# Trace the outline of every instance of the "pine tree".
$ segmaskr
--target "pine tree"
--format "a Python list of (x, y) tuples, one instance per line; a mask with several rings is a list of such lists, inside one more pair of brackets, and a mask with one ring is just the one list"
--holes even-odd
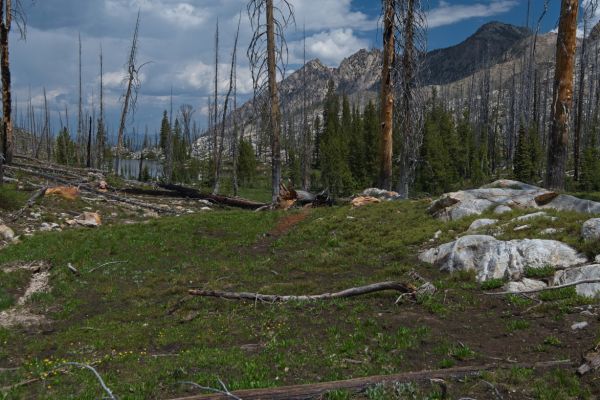
[(513, 173), (516, 179), (523, 182), (529, 183), (531, 182), (534, 168), (531, 157), (532, 151), (531, 145), (528, 134), (522, 124), (519, 129), (518, 138), (513, 164)]
[(257, 162), (255, 154), (251, 144), (247, 141), (240, 137), (239, 147), (238, 162), (237, 164), (238, 168), (238, 175), (240, 184), (246, 186), (250, 184), (254, 178), (256, 174)]
[(163, 115), (162, 122), (161, 120), (160, 139), (160, 147), (162, 150), (164, 154), (166, 154), (168, 147), (168, 139), (170, 131), (170, 124), (166, 110), (164, 110)]
[[(339, 115), (340, 107), (339, 98), (335, 92), (333, 81), (330, 81), (324, 109), (323, 120), (324, 125), (321, 139), (320, 160), (322, 184), (328, 188), (334, 194), (341, 194), (348, 193), (354, 187), (348, 161), (349, 155), (348, 140), (343, 131)], [(347, 124), (346, 120), (343, 125)]]
[(65, 127), (60, 132), (56, 139), (56, 147), (55, 152), (56, 162), (60, 164), (67, 165), (75, 165), (76, 158), (75, 151), (75, 144), (71, 138), (69, 133)]
[(380, 138), (379, 113), (373, 103), (370, 100), (364, 111), (362, 127), (362, 131), (364, 147), (363, 148), (364, 166), (365, 186), (375, 186), (378, 178), (378, 169), (379, 165), (378, 161), (380, 144), (379, 142)]

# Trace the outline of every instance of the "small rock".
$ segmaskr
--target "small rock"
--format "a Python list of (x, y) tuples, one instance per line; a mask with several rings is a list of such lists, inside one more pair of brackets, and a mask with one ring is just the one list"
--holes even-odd
[(600, 254), (595, 257), (595, 262), (599, 264), (600, 264)]
[(352, 216), (350, 216), (345, 217), (349, 220), (353, 220), (356, 218)]
[(571, 328), (573, 330), (578, 330), (586, 328), (588, 326), (588, 322), (584, 321), (583, 322), (579, 322), (572, 325)]
[(596, 314), (588, 310), (583, 310), (585, 311), (581, 311), (580, 314), (586, 316), (591, 317), (595, 317), (596, 315)]
[(5, 225), (0, 225), (0, 238), (1, 238), (6, 241), (9, 242), (13, 241), (15, 237), (15, 234), (13, 230), (9, 227)]
[(538, 290), (547, 287), (546, 283), (541, 281), (525, 278), (520, 281), (516, 282), (509, 282), (503, 286), (505, 291), (518, 293), (529, 290)]
[(201, 210), (204, 211), (210, 211), (213, 210), (209, 207), (202, 207)]
[(589, 241), (596, 240), (600, 240), (600, 218), (594, 218), (588, 220), (583, 224), (582, 229), (582, 235), (585, 241)]
[(477, 219), (469, 226), (468, 231), (472, 232), (477, 230), (483, 227), (495, 224), (499, 221), (495, 219)]
[(500, 205), (496, 207), (493, 212), (498, 215), (511, 212), (513, 210), (508, 206), (504, 205)]
[(441, 230), (437, 230), (439, 231), (436, 231), (433, 237), (434, 240), (438, 240), (441, 236), (442, 235), (442, 231)]
[(561, 230), (554, 228), (547, 228), (541, 231), (540, 230), (540, 234), (545, 235), (550, 235), (558, 233)]
[[(102, 224), (100, 215), (97, 213), (89, 212), (85, 212), (76, 218), (75, 217), (75, 222), (80, 225), (90, 227), (96, 227)], [(69, 221), (66, 222), (69, 223)]]
[(540, 212), (538, 212), (525, 215), (512, 219), (511, 222), (518, 221), (526, 221), (537, 218), (547, 217), (547, 213), (542, 211)]
[(515, 227), (514, 230), (516, 232), (526, 230), (530, 228), (530, 225), (523, 225), (521, 226)]

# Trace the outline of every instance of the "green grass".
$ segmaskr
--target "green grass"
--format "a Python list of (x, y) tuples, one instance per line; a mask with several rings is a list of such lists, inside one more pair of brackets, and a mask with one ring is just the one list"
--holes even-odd
[[(498, 318), (530, 303), (517, 296), (498, 298), (483, 295), (472, 271), (449, 276), (418, 262), (417, 254), (439, 228), (443, 230), (443, 241), (450, 240), (469, 226), (468, 219), (447, 223), (436, 221), (426, 214), (427, 202), (394, 202), (351, 210), (348, 206), (311, 210), (305, 221), (273, 235), (281, 221), (302, 211), (263, 213), (223, 211), (154, 220), (150, 222), (38, 234), (0, 252), (0, 265), (8, 262), (46, 260), (51, 263), (51, 292), (34, 296), (28, 304), (34, 312), (44, 313), (53, 321), (50, 329), (39, 334), (19, 329), (0, 329), (0, 365), (19, 365), (19, 371), (0, 375), (0, 387), (36, 377), (43, 380), (8, 392), (7, 398), (60, 399), (64, 398), (93, 399), (103, 395), (90, 371), (73, 368), (66, 373), (55, 369), (67, 360), (94, 364), (114, 392), (126, 399), (166, 398), (200, 394), (180, 381), (193, 381), (202, 385), (217, 387), (221, 378), (230, 389), (269, 387), (419, 370), (481, 362), (486, 355), (474, 337), (465, 340), (460, 334), (474, 330), (469, 326), (476, 312), (480, 324), (489, 312), (489, 323), (495, 324), (491, 332), (515, 332), (529, 328), (530, 321)], [(379, 281), (410, 281), (407, 272), (414, 269), (436, 285), (438, 292), (394, 305), (397, 295), (389, 292), (328, 302), (273, 304), (257, 302), (239, 302), (186, 296), (189, 287), (280, 294), (322, 293)], [(371, 389), (366, 398), (440, 398), (436, 387), (397, 386)], [(29, 280), (29, 272), (0, 273), (0, 310), (11, 306)], [(565, 310), (581, 301), (570, 293), (547, 303)], [(326, 398), (355, 398), (349, 392), (331, 392)], [(71, 263), (82, 273), (76, 277), (65, 266)], [(568, 350), (568, 342), (557, 336), (565, 344), (553, 350)], [(122, 261), (95, 270), (99, 265), (113, 261)], [(266, 194), (257, 188), (256, 198)]]
[(11, 211), (18, 210), (27, 200), (29, 196), (27, 193), (20, 191), (15, 190), (17, 186), (14, 184), (4, 184), (0, 186), (0, 210), (6, 210)]
[(556, 270), (553, 266), (547, 266), (540, 268), (536, 268), (526, 267), (524, 270), (524, 276), (528, 278), (535, 279), (546, 278), (551, 277), (555, 274)]
[[(384, 280), (405, 280), (405, 273), (416, 265), (415, 247), (429, 239), (441, 224), (425, 214), (426, 203), (406, 202), (354, 210), (345, 207), (313, 210), (307, 220), (294, 227), (292, 232), (275, 238), (263, 235), (275, 227), (279, 218), (291, 214), (230, 211), (156, 220), (149, 223), (39, 234), (2, 251), (0, 262), (44, 260), (50, 261), (52, 292), (35, 296), (29, 303), (34, 311), (45, 312), (54, 321), (52, 334), (33, 337), (11, 330), (5, 335), (7, 355), (22, 360), (21, 378), (44, 377), (44, 383), (16, 389), (12, 397), (61, 398), (68, 396), (90, 398), (98, 395), (98, 387), (89, 371), (74, 369), (68, 374), (50, 372), (63, 360), (95, 363), (113, 390), (133, 399), (168, 397), (191, 392), (176, 383), (185, 379), (217, 387), (217, 378), (223, 378), (231, 389), (260, 387), (345, 378), (350, 367), (354, 376), (396, 372), (406, 367), (405, 354), (416, 351), (430, 334), (426, 327), (406, 327), (373, 314), (374, 309), (393, 306), (396, 295), (382, 292), (357, 301), (341, 300), (330, 303), (276, 305), (192, 297), (169, 313), (190, 287), (289, 294), (318, 293)], [(126, 261), (93, 271), (89, 271), (108, 261)], [(76, 277), (65, 266), (71, 262), (82, 274)], [(408, 221), (416, 222), (399, 232), (398, 224), (408, 226)], [(0, 375), (0, 386), (9, 383), (6, 377)], [(434, 300), (431, 307), (435, 310), (440, 299)], [(247, 351), (243, 345), (254, 345)]]

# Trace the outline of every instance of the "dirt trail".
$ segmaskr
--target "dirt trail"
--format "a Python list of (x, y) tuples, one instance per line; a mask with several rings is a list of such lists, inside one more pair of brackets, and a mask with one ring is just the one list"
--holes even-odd
[(279, 219), (276, 226), (272, 230), (267, 233), (251, 247), (252, 254), (263, 254), (268, 253), (271, 246), (274, 242), (282, 236), (288, 233), (297, 225), (306, 219), (310, 214), (310, 208), (303, 208), (298, 213), (288, 214)]

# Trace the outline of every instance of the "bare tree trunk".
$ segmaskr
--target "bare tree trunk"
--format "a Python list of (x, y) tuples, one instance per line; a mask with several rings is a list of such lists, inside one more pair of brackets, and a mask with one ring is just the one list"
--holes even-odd
[(48, 108), (48, 105), (45, 86), (43, 90), (44, 100), (44, 135), (46, 143), (47, 162), (51, 162), (51, 150), (50, 125), (50, 116)]
[(576, 47), (577, 16), (579, 0), (562, 0), (557, 41), (553, 99), (552, 108), (553, 116), (548, 153), (547, 173), (545, 183), (548, 188), (561, 190), (565, 188), (565, 174), (567, 158), (567, 152), (569, 137), (569, 113), (572, 107), (574, 58)]
[[(213, 180), (216, 180), (217, 170), (218, 146), (218, 131), (217, 133), (218, 125), (218, 75), (219, 53), (219, 22), (217, 18), (215, 34), (215, 60), (214, 83), (214, 88), (213, 121), (212, 125), (213, 125), (212, 157), (213, 165)], [(213, 181), (213, 185), (215, 184)]]
[(138, 14), (128, 61), (128, 73), (127, 86), (122, 110), (120, 120), (117, 142), (115, 166), (115, 174), (119, 174), (121, 152), (123, 145), (123, 138), (127, 116), (130, 107), (130, 103), (135, 84), (137, 73), (135, 62), (136, 62), (138, 36), (140, 19), (139, 11)]
[(302, 136), (303, 140), (302, 153), (302, 189), (306, 191), (309, 187), (310, 161), (310, 151), (311, 133), (309, 130), (308, 122), (307, 99), (306, 54), (306, 30), (304, 26), (303, 33), (303, 98), (302, 109), (303, 119)]
[(387, 190), (391, 190), (392, 186), (392, 159), (393, 137), (393, 120), (394, 102), (392, 72), (395, 61), (395, 41), (394, 35), (395, 13), (395, 4), (396, 0), (385, 0), (383, 43), (384, 44), (382, 78), (381, 107), (381, 128), (382, 130), (380, 156), (380, 167), (379, 188)]
[(99, 126), (99, 130), (101, 135), (97, 136), (97, 167), (101, 169), (103, 164), (104, 158), (105, 139), (104, 114), (103, 74), (103, 56), (102, 47), (100, 47), (100, 53), (99, 57), (100, 67), (100, 105)]
[(89, 120), (88, 132), (87, 147), (87, 159), (86, 166), (87, 168), (91, 168), (92, 164), (92, 118), (90, 115)]
[(12, 162), (14, 145), (13, 131), (11, 89), (11, 76), (9, 58), (9, 32), (11, 28), (12, 14), (11, 0), (0, 0), (0, 70), (2, 85), (2, 109), (3, 113), (2, 122), (2, 142), (0, 158), (0, 185), (2, 185), (4, 174), (4, 163), (10, 164)]
[(226, 122), (229, 100), (235, 85), (234, 80), (235, 67), (237, 58), (237, 48), (239, 36), (239, 29), (241, 21), (241, 15), (238, 22), (238, 26), (235, 38), (231, 62), (230, 76), (229, 83), (229, 88), (226, 96), (222, 113), (220, 140), (217, 158), (215, 162), (215, 180), (213, 188), (213, 195), (218, 195), (220, 188), (220, 181), (221, 167), (223, 155), (223, 151), (225, 136)]
[(81, 156), (83, 140), (82, 138), (83, 134), (83, 110), (82, 101), (83, 103), (82, 94), (82, 49), (81, 36), (79, 32), (78, 39), (78, 56), (79, 54), (78, 63), (78, 91), (79, 95), (78, 100), (78, 125), (76, 141), (77, 145), (76, 154), (77, 164), (81, 166)]
[(577, 103), (577, 111), (575, 123), (574, 145), (573, 149), (574, 159), (574, 180), (579, 181), (580, 151), (581, 134), (583, 121), (584, 94), (587, 59), (588, 26), (590, 18), (595, 14), (596, 8), (596, 3), (592, 1), (587, 4), (586, 3), (583, 18), (583, 37), (580, 56), (580, 60), (579, 83)]
[(272, 133), (271, 141), (272, 159), (272, 202), (276, 203), (279, 192), (279, 185), (281, 178), (281, 159), (280, 136), (281, 128), (280, 99), (277, 81), (276, 56), (275, 44), (275, 34), (274, 11), (273, 0), (266, 0), (267, 48), (268, 81), (271, 111), (270, 116), (270, 122)]

